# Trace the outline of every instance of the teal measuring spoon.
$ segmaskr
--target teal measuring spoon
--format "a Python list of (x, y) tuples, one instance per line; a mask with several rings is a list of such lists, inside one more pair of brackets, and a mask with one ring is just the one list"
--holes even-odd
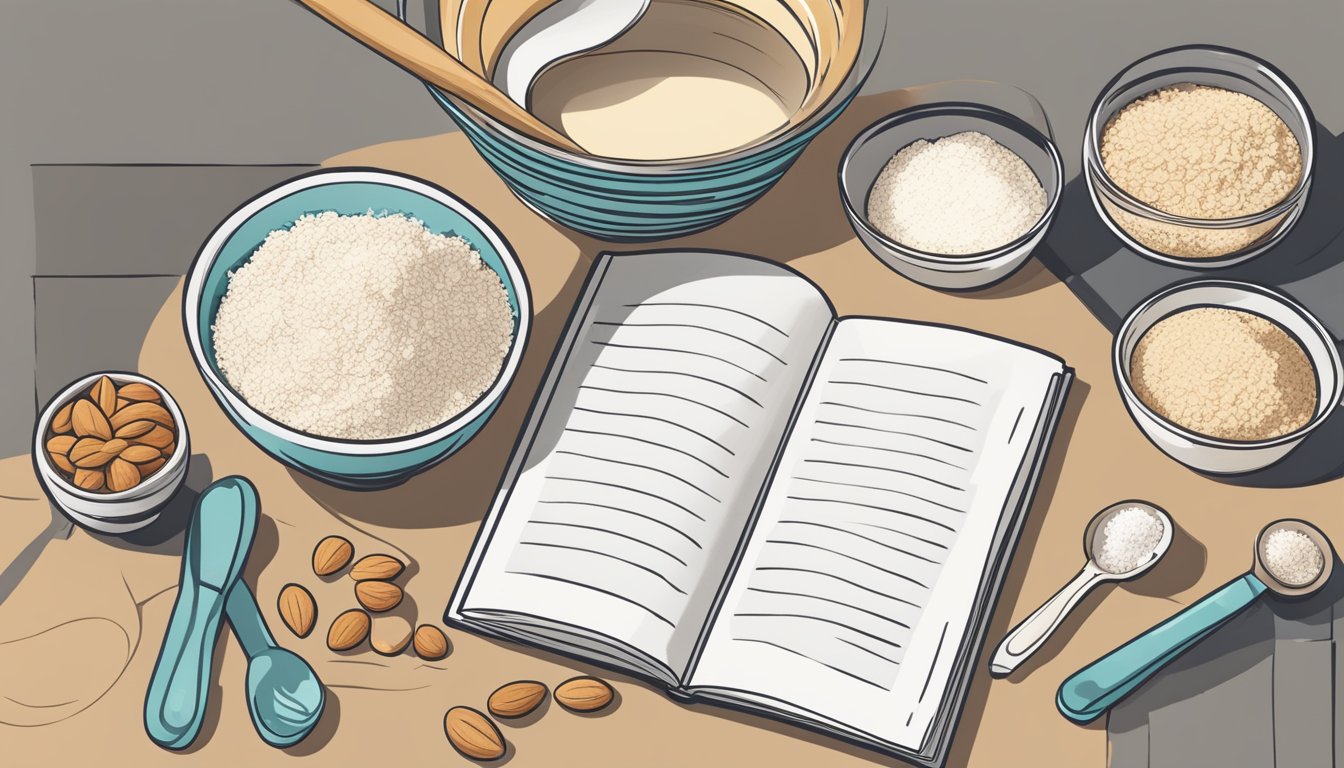
[[(1153, 628), (1084, 668), (1063, 682), (1057, 694), (1057, 707), (1064, 716), (1077, 723), (1087, 723), (1104, 714), (1121, 699), (1139, 687), (1164, 666), (1241, 612), (1267, 591), (1281, 598), (1296, 599), (1315, 593), (1328, 581), (1332, 571), (1334, 552), (1328, 539), (1314, 526), (1300, 520), (1279, 520), (1264, 528), (1256, 538), (1252, 571), (1237, 578)], [(1264, 545), (1268, 534), (1280, 530), (1297, 531), (1309, 537), (1321, 552), (1323, 566), (1314, 579), (1306, 584), (1290, 584), (1276, 577), (1264, 562)]]
[(266, 743), (276, 747), (288, 747), (304, 739), (319, 721), (325, 704), (324, 688), (314, 671), (301, 657), (277, 645), (266, 624), (253, 595), (247, 585), (241, 580), (234, 585), (227, 602), (227, 614), (230, 625), (249, 659), (247, 675), (247, 702), (256, 731)]
[(205, 489), (197, 500), (185, 539), (180, 587), (145, 698), (144, 721), (147, 734), (157, 745), (178, 751), (190, 745), (199, 733), (205, 710), (214, 653), (225, 608), (225, 597), (237, 582), (255, 537), (259, 504), (256, 490), (247, 479), (235, 476), (221, 479)]

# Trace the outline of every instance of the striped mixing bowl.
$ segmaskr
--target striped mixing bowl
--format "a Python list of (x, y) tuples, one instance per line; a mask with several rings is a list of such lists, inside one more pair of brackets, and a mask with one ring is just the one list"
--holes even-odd
[(643, 161), (614, 159), (571, 153), (520, 134), (459, 99), (428, 85), (430, 93), (470, 140), (478, 152), (523, 202), (544, 216), (574, 230), (608, 241), (636, 242), (666, 239), (709, 229), (739, 213), (768, 191), (783, 175), (818, 133), (833, 121), (854, 98), (871, 68), (885, 31), (886, 15), (870, 11), (865, 18), (861, 50), (841, 89), (811, 117), (789, 131), (760, 144), (735, 152), (681, 161)]

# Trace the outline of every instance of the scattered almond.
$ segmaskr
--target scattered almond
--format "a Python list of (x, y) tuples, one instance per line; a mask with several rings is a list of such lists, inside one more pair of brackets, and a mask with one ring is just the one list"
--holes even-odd
[(141, 477), (138, 468), (130, 462), (118, 457), (111, 461), (106, 472), (106, 486), (113, 492), (121, 492), (133, 488), (141, 482)]
[(615, 694), (609, 684), (597, 678), (582, 676), (565, 681), (556, 688), (554, 698), (562, 706), (572, 711), (581, 712), (593, 712), (601, 710), (610, 704)]
[(404, 564), (397, 558), (382, 554), (373, 554), (360, 559), (351, 569), (350, 576), (357, 581), (379, 580), (384, 581), (396, 578), (404, 569)]
[(342, 651), (352, 649), (364, 641), (368, 634), (370, 627), (370, 617), (362, 609), (352, 609), (344, 612), (335, 618), (328, 632), (327, 644), (332, 651)]
[(372, 612), (384, 612), (396, 607), (403, 600), (403, 592), (400, 587), (389, 581), (368, 580), (358, 582), (355, 587), (355, 593), (357, 600), (363, 607)]
[(134, 488), (166, 464), (166, 459), (176, 449), (177, 427), (171, 415), (161, 404), (164, 396), (152, 386), (133, 382), (119, 387), (111, 376), (103, 375), (90, 388), (56, 411), (52, 419), (45, 447), (52, 464), (65, 474), (65, 479), (83, 489), (119, 492)]
[(117, 409), (117, 388), (113, 381), (108, 377), (104, 375), (92, 387), (90, 396), (105, 416), (110, 417)]
[(548, 693), (547, 687), (542, 682), (527, 680), (505, 684), (492, 693), (487, 701), (490, 714), (503, 718), (516, 718), (524, 716), (535, 710), (545, 698)]
[(449, 709), (445, 716), (444, 727), (448, 740), (457, 751), (469, 759), (481, 761), (489, 761), (502, 758), (506, 751), (504, 739), (497, 726), (483, 714), (469, 707), (459, 706)]
[(77, 468), (74, 473), (74, 484), (81, 489), (91, 491), (96, 491), (102, 489), (105, 485), (105, 476), (102, 471)]
[(70, 402), (58, 410), (54, 416), (51, 423), (51, 430), (57, 434), (64, 434), (72, 432), (72, 413), (74, 402)]
[(112, 429), (119, 429), (134, 421), (143, 420), (149, 420), (170, 429), (174, 427), (173, 418), (166, 409), (156, 403), (148, 402), (134, 402), (118, 410), (109, 420)]
[(448, 652), (448, 642), (444, 633), (436, 627), (429, 625), (421, 625), (416, 631), (414, 637), (414, 646), (417, 656), (424, 660), (433, 661), (444, 658)]
[(146, 401), (150, 402), (161, 403), (162, 399), (160, 395), (154, 388), (144, 384), (136, 382), (132, 382), (120, 387), (117, 393), (120, 398), (131, 401)]
[(411, 624), (404, 618), (394, 615), (380, 615), (372, 620), (370, 642), (374, 651), (385, 656), (394, 656), (400, 654), (410, 643), (412, 632)]
[(112, 429), (107, 418), (91, 400), (81, 398), (75, 402), (71, 413), (72, 427), (76, 435), (80, 437), (95, 437), (104, 440), (113, 439)]
[(320, 540), (314, 550), (312, 559), (314, 573), (320, 576), (326, 576), (337, 572), (344, 568), (350, 561), (353, 555), (353, 548), (352, 543), (340, 536), (329, 536)]
[(292, 583), (283, 586), (278, 598), (278, 610), (284, 624), (297, 636), (301, 638), (307, 637), (313, 629), (317, 615), (316, 603), (310, 592), (300, 585)]

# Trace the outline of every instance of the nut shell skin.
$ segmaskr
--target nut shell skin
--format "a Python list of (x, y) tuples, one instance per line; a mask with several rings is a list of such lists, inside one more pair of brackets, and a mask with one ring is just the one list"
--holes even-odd
[(581, 676), (567, 680), (556, 687), (554, 697), (557, 703), (571, 711), (583, 713), (597, 712), (610, 705), (614, 697), (614, 692), (609, 684), (598, 678), (587, 676)]
[(479, 761), (493, 761), (503, 757), (506, 752), (505, 741), (497, 726), (482, 713), (469, 707), (457, 706), (447, 711), (444, 720), (445, 734), (452, 745), (458, 752), (469, 759)]
[(506, 684), (495, 690), (488, 699), (487, 706), (489, 713), (499, 718), (511, 719), (525, 716), (536, 710), (545, 699), (549, 691), (546, 685), (538, 681), (530, 680), (522, 680)]

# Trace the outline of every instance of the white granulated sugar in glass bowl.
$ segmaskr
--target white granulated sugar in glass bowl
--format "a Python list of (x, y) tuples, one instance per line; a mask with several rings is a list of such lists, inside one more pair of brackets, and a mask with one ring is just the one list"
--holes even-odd
[(1294, 587), (1306, 586), (1316, 580), (1324, 566), (1323, 554), (1315, 542), (1307, 535), (1299, 531), (1283, 528), (1269, 532), (1263, 545), (1264, 564), (1274, 578), (1286, 585)]
[(940, 255), (966, 255), (988, 251), (1009, 244), (1029, 231), (1044, 215), (1048, 199), (1040, 181), (1020, 156), (988, 136), (977, 132), (962, 132), (933, 141), (919, 140), (897, 152), (878, 176), (868, 198), (867, 215), (870, 223), (890, 239), (914, 249)]
[(342, 215), (326, 212), (301, 216), (291, 228), (273, 231), (244, 265), (232, 273), (213, 326), (215, 356), (226, 380), (253, 408), (289, 428), (328, 438), (363, 440), (403, 437), (439, 426), (465, 410), (495, 382), (511, 344), (515, 318), (499, 277), (464, 238), (431, 233), (420, 221), (403, 215)]
[(1162, 519), (1139, 507), (1125, 507), (1112, 514), (1102, 526), (1096, 549), (1093, 554), (1098, 566), (1110, 574), (1122, 574), (1133, 570), (1151, 559), (1164, 534), (1165, 524)]

